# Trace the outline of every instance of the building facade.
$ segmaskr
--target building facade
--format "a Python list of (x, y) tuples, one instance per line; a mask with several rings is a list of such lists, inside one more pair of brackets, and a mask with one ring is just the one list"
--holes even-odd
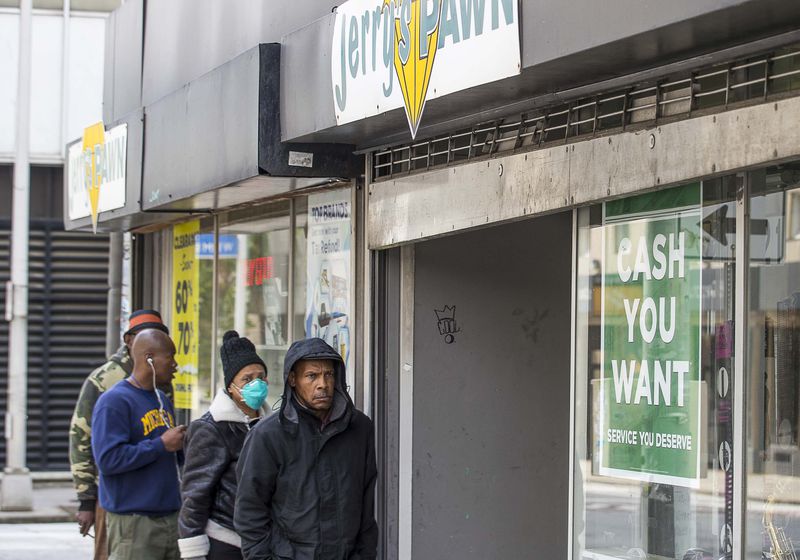
[[(137, 302), (167, 309), (182, 359), (176, 394), (188, 419), (203, 411), (219, 382), (216, 348), (224, 330), (234, 327), (252, 337), (270, 369), (271, 399), (281, 394), (281, 356), (292, 338), (323, 335), (348, 358), (350, 391), (377, 424), (380, 476), (378, 508), (382, 558), (792, 558), (800, 538), (798, 468), (800, 380), (795, 357), (796, 251), (800, 148), (800, 8), (789, 2), (606, 3), (491, 0), (405, 2), (348, 1), (337, 6), (248, 3), (226, 8), (206, 2), (127, 2), (110, 20), (113, 56), (107, 70), (104, 117), (108, 130), (126, 123), (128, 139), (124, 205), (99, 213), (98, 230), (136, 231), (133, 281)], [(66, 223), (73, 228), (88, 227), (87, 216)]]
[[(68, 471), (68, 431), (76, 397), (87, 374), (105, 359), (105, 329), (107, 309), (109, 236), (93, 236), (65, 230), (62, 215), (64, 155), (65, 141), (79, 135), (85, 126), (101, 118), (102, 109), (105, 20), (119, 2), (111, 0), (35, 1), (32, 19), (31, 108), (30, 131), (30, 229), (27, 465), (33, 471)], [(4, 286), (10, 278), (11, 252), (13, 169), (15, 153), (19, 48), (19, 1), (4, 1), (0, 3), (0, 149), (0, 281)], [(0, 322), (0, 408), (6, 410), (8, 367), (8, 322)], [(6, 465), (6, 446), (0, 447), (0, 464)], [(6, 289), (0, 293), (0, 305), (6, 310)], [(0, 419), (0, 429), (5, 430), (5, 414)]]

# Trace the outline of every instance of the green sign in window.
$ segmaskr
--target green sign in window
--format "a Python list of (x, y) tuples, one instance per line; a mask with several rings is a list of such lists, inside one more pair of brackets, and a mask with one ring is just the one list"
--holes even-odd
[(700, 477), (702, 392), (700, 350), (701, 324), (701, 194), (699, 183), (606, 206), (603, 231), (601, 334), (602, 357), (598, 429), (600, 474), (685, 486), (696, 486)]

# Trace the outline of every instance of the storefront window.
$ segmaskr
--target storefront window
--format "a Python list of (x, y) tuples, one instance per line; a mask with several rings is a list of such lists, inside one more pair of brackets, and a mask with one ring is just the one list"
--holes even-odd
[[(290, 342), (288, 304), (291, 287), (289, 281), (290, 253), (290, 229), (289, 202), (256, 213), (248, 212), (241, 214), (232, 213), (222, 218), (219, 229), (220, 241), (218, 288), (218, 341), (222, 340), (224, 332), (233, 329), (250, 339), (267, 366), (269, 387), (268, 406), (274, 405), (283, 393), (283, 360)], [(218, 361), (220, 386), (222, 386), (222, 366)], [(227, 246), (231, 248), (225, 252), (221, 249)]]
[(732, 400), (731, 383), (735, 280), (735, 182), (729, 178), (682, 186), (579, 210), (576, 347), (574, 514), (574, 558), (629, 559), (638, 558), (692, 560), (731, 557), (733, 522)]
[[(292, 342), (310, 336), (320, 336), (349, 359), (352, 320), (350, 314), (350, 235), (350, 189), (342, 189), (224, 212), (217, 217), (218, 239), (214, 237), (214, 217), (188, 221), (172, 227), (172, 248), (169, 254), (171, 329), (178, 351), (179, 371), (173, 384), (181, 422), (194, 419), (206, 412), (217, 391), (222, 388), (224, 376), (218, 347), (226, 331), (235, 330), (252, 341), (268, 369), (269, 394), (266, 405), (273, 408), (284, 394), (283, 369), (285, 354)], [(315, 216), (313, 227), (309, 226), (309, 199), (314, 200)], [(218, 263), (216, 281), (214, 277), (214, 260)], [(216, 312), (213, 298), (216, 289)], [(215, 318), (217, 330), (212, 332)]]
[(800, 164), (791, 163), (751, 174), (749, 269), (750, 292), (748, 378), (748, 453), (746, 558), (796, 558), (800, 540), (800, 235)]

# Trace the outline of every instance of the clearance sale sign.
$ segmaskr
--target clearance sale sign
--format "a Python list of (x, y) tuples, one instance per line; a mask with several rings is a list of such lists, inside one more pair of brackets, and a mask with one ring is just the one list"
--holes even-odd
[(199, 321), (198, 298), (193, 289), (199, 288), (199, 262), (196, 255), (196, 239), (199, 229), (199, 221), (195, 220), (174, 226), (172, 254), (173, 266), (173, 298), (171, 334), (176, 347), (175, 360), (179, 366), (173, 381), (175, 405), (175, 409), (196, 409), (199, 405), (198, 374), (198, 349), (197, 334), (199, 330)]
[(699, 185), (689, 185), (683, 193), (696, 200), (696, 204), (639, 214), (623, 213), (609, 216), (608, 206), (603, 228), (602, 319), (602, 353), (599, 422), (599, 474), (696, 488), (701, 472), (701, 324), (701, 222)]

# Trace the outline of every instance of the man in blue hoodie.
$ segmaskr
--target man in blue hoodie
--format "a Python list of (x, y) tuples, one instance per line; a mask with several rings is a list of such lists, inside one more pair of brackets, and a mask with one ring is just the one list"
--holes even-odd
[(115, 560), (178, 560), (177, 533), (177, 513), (181, 505), (178, 477), (178, 453), (182, 448), (186, 426), (175, 426), (173, 407), (169, 400), (156, 386), (170, 383), (177, 366), (174, 359), (175, 347), (168, 335), (160, 330), (148, 329), (137, 334), (131, 349), (134, 365), (132, 375), (102, 394), (95, 407), (92, 419), (93, 432), (92, 449), (99, 472), (99, 501), (107, 513), (109, 558)]

